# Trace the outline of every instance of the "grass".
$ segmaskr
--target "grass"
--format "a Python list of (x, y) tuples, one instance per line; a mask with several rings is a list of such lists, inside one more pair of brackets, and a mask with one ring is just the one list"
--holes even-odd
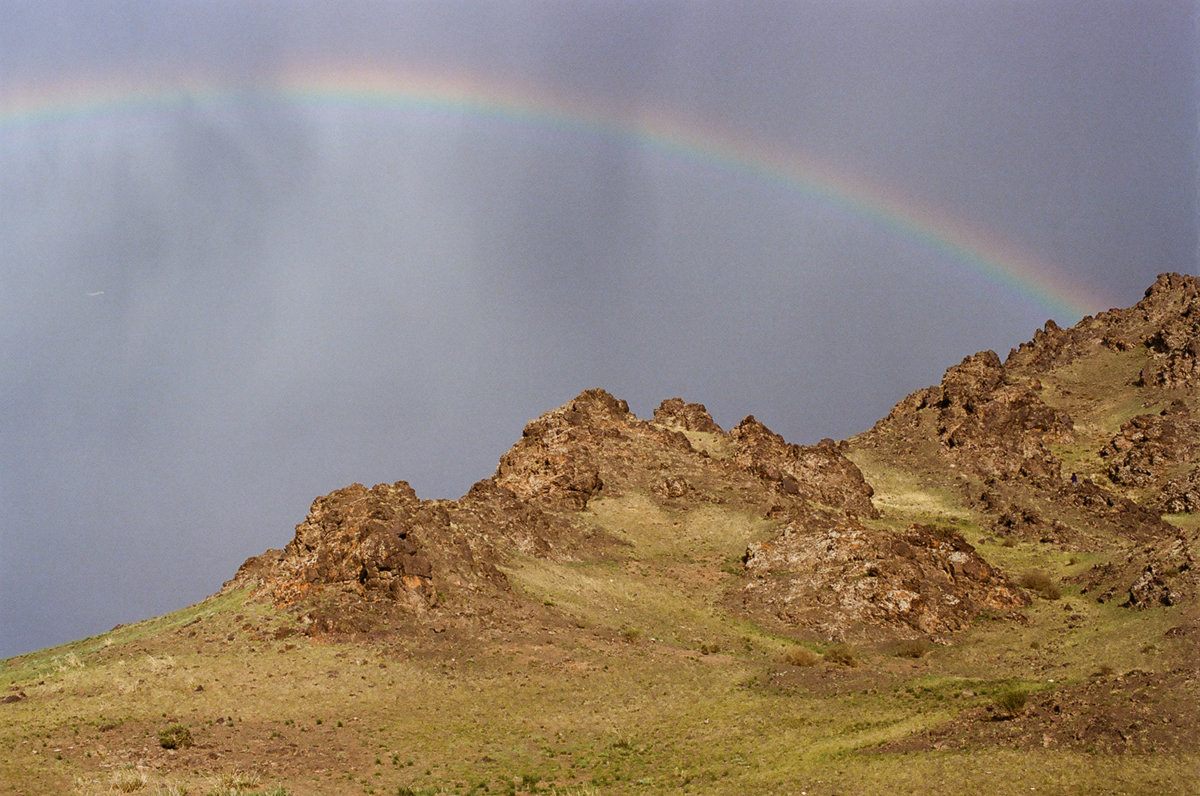
[(842, 643), (834, 645), (825, 650), (823, 657), (825, 661), (841, 666), (854, 667), (859, 664), (860, 655), (857, 649), (850, 645)]
[(781, 657), (782, 662), (792, 666), (805, 667), (814, 666), (818, 664), (824, 659), (822, 655), (804, 646), (797, 646), (787, 650)]
[(993, 704), (1000, 711), (1002, 716), (1012, 718), (1020, 714), (1024, 709), (1029, 697), (1029, 690), (1022, 687), (1009, 687), (1000, 692), (995, 698)]
[[(660, 571), (595, 563), (566, 567), (575, 580), (548, 577), (547, 583), (567, 598), (573, 581), (587, 596), (547, 610), (568, 620), (497, 642), (461, 641), (452, 654), (425, 648), (413, 638), (388, 647), (302, 642), (284, 654), (281, 644), (224, 640), (244, 625), (277, 621), (256, 606), (231, 600), (225, 613), (208, 615), (198, 626), (166, 621), (167, 632), (75, 652), (79, 662), (44, 673), (44, 662), (69, 654), (62, 649), (4, 663), (3, 676), (23, 684), (31, 698), (10, 706), (0, 745), (18, 753), (0, 762), (0, 781), (25, 783), (30, 792), (70, 792), (74, 776), (96, 784), (74, 792), (115, 792), (102, 773), (129, 754), (146, 755), (163, 726), (190, 725), (199, 746), (144, 759), (150, 773), (137, 792), (207, 794), (287, 793), (444, 792), (507, 792), (507, 783), (522, 782), (516, 792), (707, 792), (774, 792), (780, 782), (808, 784), (816, 791), (894, 792), (955, 772), (955, 787), (1014, 793), (1013, 782), (1097, 784), (1110, 788), (1178, 787), (1189, 759), (1118, 765), (1101, 756), (1081, 773), (1079, 756), (1071, 751), (1035, 752), (1036, 763), (989, 748), (945, 755), (873, 755), (874, 747), (935, 725), (960, 711), (995, 698), (1008, 683), (1090, 678), (1099, 658), (1123, 672), (1167, 652), (1163, 632), (1173, 621), (1065, 597), (1085, 621), (1067, 630), (1061, 603), (1040, 602), (1028, 611), (1029, 625), (987, 622), (922, 658), (848, 650), (859, 666), (807, 666), (791, 656), (817, 657), (811, 648), (757, 629), (748, 648), (741, 640), (746, 628), (729, 621), (715, 601), (684, 611), (682, 596), (667, 601), (666, 619), (655, 614), (654, 601), (669, 594), (670, 581)], [(636, 594), (594, 611), (639, 632), (637, 641), (566, 631), (590, 602), (640, 588), (647, 605), (636, 610)], [(721, 652), (704, 656), (687, 632), (667, 641), (662, 628), (682, 618), (715, 631), (700, 637)], [(270, 760), (282, 764), (272, 783), (230, 772), (241, 753), (243, 766)], [(146, 681), (126, 694), (111, 683), (135, 676)], [(845, 651), (831, 644), (824, 659), (837, 661)], [(62, 762), (47, 754), (58, 747), (65, 752)], [(172, 667), (149, 665), (170, 655)]]
[(1059, 585), (1046, 572), (1039, 570), (1027, 570), (1017, 579), (1020, 586), (1034, 592), (1044, 599), (1049, 600), (1058, 600), (1062, 595)]

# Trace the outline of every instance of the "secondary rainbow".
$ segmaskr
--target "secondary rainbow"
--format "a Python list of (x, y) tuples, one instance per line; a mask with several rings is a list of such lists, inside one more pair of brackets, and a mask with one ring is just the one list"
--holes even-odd
[(397, 70), (352, 70), (328, 68), (286, 72), (271, 82), (241, 85), (203, 79), (177, 79), (169, 83), (127, 80), (40, 89), (21, 95), (0, 95), (0, 140), (48, 125), (86, 123), (97, 117), (152, 113), (184, 103), (204, 105), (254, 98), (303, 104), (431, 109), (586, 136), (613, 136), (630, 139), (668, 155), (780, 185), (912, 241), (1042, 305), (1067, 323), (1108, 306), (1084, 286), (1061, 278), (1058, 269), (1021, 248), (885, 186), (815, 161), (792, 149), (758, 141), (740, 131), (724, 130), (660, 113), (605, 105), (558, 93), (547, 87), (523, 87), (498, 81)]

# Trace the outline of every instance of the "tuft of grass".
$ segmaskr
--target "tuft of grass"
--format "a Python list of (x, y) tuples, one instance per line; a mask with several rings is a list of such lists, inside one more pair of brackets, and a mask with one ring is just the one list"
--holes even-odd
[(1060, 586), (1045, 572), (1038, 570), (1028, 570), (1020, 576), (1018, 581), (1019, 585), (1036, 593), (1043, 598), (1049, 600), (1058, 600), (1061, 596)]
[(154, 796), (189, 796), (189, 791), (185, 786), (178, 784), (169, 784), (165, 783), (157, 786), (154, 792)]
[(1024, 709), (1029, 696), (1029, 690), (1021, 687), (1011, 687), (1000, 692), (994, 699), (994, 705), (1004, 717), (1012, 718), (1020, 714)]
[(146, 787), (147, 783), (147, 777), (145, 773), (134, 769), (124, 769), (113, 773), (110, 779), (110, 785), (112, 790), (122, 793), (134, 793)]
[(793, 666), (804, 667), (814, 666), (822, 661), (822, 656), (806, 647), (800, 646), (795, 646), (784, 652), (781, 657), (782, 662)]
[(853, 646), (843, 643), (838, 643), (826, 650), (823, 657), (828, 662), (839, 665), (849, 667), (857, 666), (859, 662), (859, 656), (857, 651)]
[(179, 749), (193, 746), (193, 739), (189, 729), (181, 724), (174, 724), (158, 732), (158, 739), (162, 748), (167, 749)]
[[(262, 779), (255, 773), (236, 770), (232, 772), (224, 772), (214, 777), (211, 788), (206, 796), (254, 796), (249, 792), (257, 788)], [(275, 796), (283, 788), (277, 788), (270, 792), (271, 796)]]

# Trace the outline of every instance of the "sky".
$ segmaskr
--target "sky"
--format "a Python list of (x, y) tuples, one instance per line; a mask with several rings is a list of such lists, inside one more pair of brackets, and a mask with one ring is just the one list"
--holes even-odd
[(23, 653), (187, 606), (218, 590), (245, 558), (287, 543), (315, 497), (351, 483), (409, 481), (423, 498), (456, 498), (489, 474), (528, 421), (592, 386), (608, 389), (644, 418), (667, 396), (702, 402), (727, 429), (751, 413), (794, 443), (853, 436), (969, 354), (991, 347), (1003, 356), (1043, 325), (1135, 303), (1160, 271), (1198, 272), (1200, 16), (1193, 1), (951, 0), (579, 1), (6, 0), (0, 13), (0, 658)]

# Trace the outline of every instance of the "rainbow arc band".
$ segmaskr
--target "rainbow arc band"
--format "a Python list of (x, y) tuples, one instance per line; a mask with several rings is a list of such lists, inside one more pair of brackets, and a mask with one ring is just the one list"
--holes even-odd
[(726, 131), (662, 113), (616, 107), (559, 94), (545, 86), (521, 86), (491, 79), (402, 70), (330, 67), (286, 72), (267, 83), (241, 85), (209, 80), (177, 79), (165, 84), (143, 79), (114, 80), (34, 88), (23, 93), (0, 94), (0, 143), (31, 128), (87, 123), (95, 117), (150, 114), (188, 105), (218, 105), (255, 99), (321, 106), (432, 110), (586, 137), (614, 137), (632, 141), (670, 157), (729, 171), (774, 184), (912, 242), (1042, 306), (1068, 324), (1109, 305), (1086, 286), (1064, 279), (1061, 270), (1015, 245), (880, 184), (818, 162), (793, 149), (757, 140), (739, 131)]

